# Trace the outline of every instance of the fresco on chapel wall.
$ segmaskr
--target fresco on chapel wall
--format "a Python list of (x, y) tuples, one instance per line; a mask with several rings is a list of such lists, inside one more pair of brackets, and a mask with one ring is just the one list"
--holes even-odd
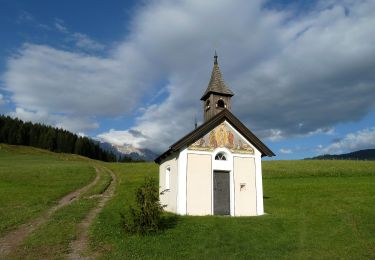
[(201, 138), (194, 143), (189, 146), (188, 149), (193, 150), (208, 151), (212, 151), (217, 148), (224, 147), (228, 149), (233, 153), (241, 153), (254, 154), (253, 148), (242, 138), (225, 123), (221, 123), (221, 124)]

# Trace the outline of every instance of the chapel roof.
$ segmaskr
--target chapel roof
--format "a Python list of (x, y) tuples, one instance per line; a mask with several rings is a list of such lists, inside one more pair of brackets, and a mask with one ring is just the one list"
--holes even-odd
[(185, 136), (172, 145), (168, 150), (155, 159), (155, 163), (160, 163), (163, 159), (175, 152), (177, 152), (182, 148), (194, 142), (203, 136), (217, 126), (226, 120), (229, 123), (242, 135), (253, 145), (261, 152), (262, 156), (267, 156), (271, 157), (275, 155), (270, 149), (251, 132), (244, 124), (227, 109), (225, 109)]
[(207, 88), (204, 94), (201, 99), (201, 100), (205, 100), (210, 93), (215, 93), (224, 95), (229, 96), (233, 96), (234, 94), (226, 85), (224, 81), (220, 70), (219, 67), (217, 59), (218, 57), (216, 52), (215, 51), (214, 61), (214, 65), (212, 71), (210, 80)]

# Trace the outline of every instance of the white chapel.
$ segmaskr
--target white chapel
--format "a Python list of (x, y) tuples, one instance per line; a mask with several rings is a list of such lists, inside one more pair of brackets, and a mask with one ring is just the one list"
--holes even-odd
[(261, 141), (237, 118), (231, 112), (231, 99), (234, 94), (226, 85), (223, 80), (215, 52), (214, 65), (208, 87), (201, 98), (203, 105), (204, 123), (172, 145), (168, 150), (154, 160), (160, 165), (159, 174), (159, 181), (160, 201), (166, 211), (172, 212), (182, 215), (219, 215), (242, 216), (264, 215), (261, 157), (276, 155)]

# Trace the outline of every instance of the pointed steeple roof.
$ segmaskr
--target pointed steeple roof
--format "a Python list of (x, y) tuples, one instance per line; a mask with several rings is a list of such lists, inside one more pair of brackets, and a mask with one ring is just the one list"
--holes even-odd
[(215, 50), (214, 63), (213, 69), (212, 71), (210, 80), (207, 88), (204, 94), (201, 99), (201, 100), (205, 100), (210, 93), (214, 93), (221, 94), (227, 96), (233, 96), (234, 94), (226, 85), (222, 77), (222, 76), (221, 72), (219, 68), (217, 59), (218, 57), (216, 52)]

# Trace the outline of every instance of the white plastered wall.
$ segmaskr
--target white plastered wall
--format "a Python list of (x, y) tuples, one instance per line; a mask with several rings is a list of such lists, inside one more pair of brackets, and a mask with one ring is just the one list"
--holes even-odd
[[(159, 195), (161, 205), (163, 205), (165, 210), (170, 212), (177, 213), (177, 204), (178, 182), (178, 161), (177, 157), (169, 157), (160, 165), (159, 170), (159, 191), (160, 197)], [(167, 189), (166, 184), (166, 178), (167, 174), (166, 173), (168, 168), (170, 169), (169, 176), (169, 189)]]
[[(254, 154), (243, 154), (231, 153), (227, 148), (218, 148), (211, 152), (207, 151), (200, 151), (183, 149), (184, 157), (185, 158), (192, 155), (205, 155), (211, 157), (211, 170), (210, 168), (211, 184), (210, 190), (211, 192), (211, 208), (209, 214), (213, 214), (213, 170), (221, 170), (228, 171), (230, 175), (230, 212), (231, 216), (247, 216), (264, 215), (263, 200), (262, 173), (261, 162), (261, 153), (250, 143), (234, 128), (228, 123), (228, 125), (254, 149)], [(227, 156), (227, 161), (222, 161), (214, 160), (215, 155), (219, 152), (224, 152)], [(186, 181), (188, 177), (186, 171), (182, 174), (186, 177), (181, 181), (181, 185), (186, 187)], [(240, 193), (241, 184), (245, 184), (245, 191)], [(179, 214), (186, 214), (186, 207), (184, 212), (182, 209)], [(203, 214), (190, 214), (193, 215), (205, 215)], [(235, 166), (235, 160), (239, 165)], [(237, 167), (237, 174), (234, 172)], [(205, 178), (204, 182), (208, 182)], [(199, 182), (199, 179), (194, 180)]]
[(250, 158), (234, 156), (233, 161), (234, 172), (235, 200), (235, 216), (253, 216), (257, 215), (257, 210), (256, 206), (257, 202), (256, 198), (256, 194), (257, 186), (256, 188), (255, 168), (255, 158)]
[(186, 183), (187, 187), (186, 205), (186, 213), (189, 215), (211, 215), (211, 205), (212, 201), (211, 194), (211, 189), (212, 185), (211, 180), (211, 155), (203, 154), (196, 154), (188, 153), (187, 158), (187, 179)]
[[(255, 166), (255, 178), (256, 200), (256, 214), (251, 214), (254, 215), (264, 215), (263, 196), (262, 174), (262, 168), (261, 153), (254, 145), (249, 142), (233, 127), (228, 123), (232, 130), (234, 131), (246, 141), (254, 150), (254, 154), (232, 154), (233, 157), (242, 158), (251, 158), (255, 161), (249, 161), (250, 165), (254, 162)], [(234, 188), (235, 190), (240, 188), (241, 183), (237, 183), (235, 187)], [(251, 169), (252, 166), (248, 167)]]
[(187, 187), (186, 183), (187, 179), (187, 149), (185, 146), (184, 148), (180, 150), (178, 157), (178, 179), (177, 183), (178, 187), (177, 200), (177, 213), (181, 215), (186, 215), (187, 213), (186, 207), (187, 205)]

